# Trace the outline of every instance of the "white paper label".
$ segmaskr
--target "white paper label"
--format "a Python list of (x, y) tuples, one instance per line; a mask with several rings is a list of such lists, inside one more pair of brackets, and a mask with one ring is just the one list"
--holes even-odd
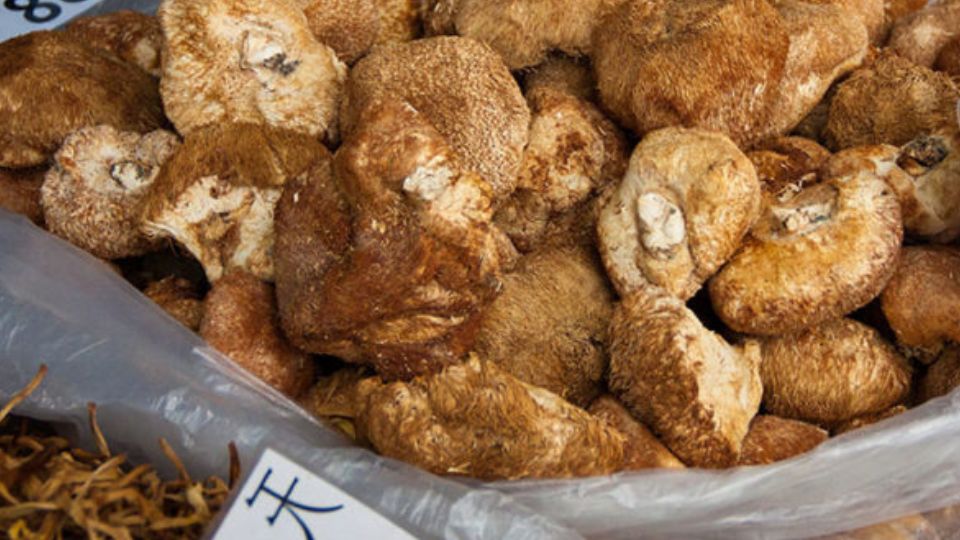
[(96, 0), (0, 0), (0, 42), (18, 35), (34, 31), (54, 28), (63, 24), (100, 2)]
[(221, 524), (212, 538), (216, 540), (262, 540), (369, 539), (383, 540), (400, 539), (407, 540), (413, 537), (342, 490), (323, 480), (274, 450), (266, 449), (243, 485)]

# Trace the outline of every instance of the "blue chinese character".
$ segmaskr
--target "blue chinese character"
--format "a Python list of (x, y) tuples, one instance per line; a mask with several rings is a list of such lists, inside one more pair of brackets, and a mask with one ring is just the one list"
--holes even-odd
[(265, 472), (256, 491), (246, 501), (248, 507), (252, 507), (260, 493), (263, 492), (277, 500), (279, 503), (274, 513), (266, 519), (272, 528), (282, 511), (286, 510), (301, 527), (307, 540), (315, 540), (308, 526), (297, 512), (297, 510), (316, 513), (326, 513), (338, 511), (343, 508), (343, 504), (327, 507), (309, 506), (292, 500), (293, 492), (300, 479), (295, 477), (283, 495), (265, 486), (272, 473), (272, 467)]

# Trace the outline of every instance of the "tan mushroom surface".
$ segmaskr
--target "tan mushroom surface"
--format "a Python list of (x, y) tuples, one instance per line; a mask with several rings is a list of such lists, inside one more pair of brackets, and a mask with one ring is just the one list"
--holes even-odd
[(74, 37), (62, 32), (43, 31), (26, 34), (3, 42), (0, 46), (0, 167), (25, 168), (41, 165), (48, 161), (68, 134), (83, 127), (106, 124), (121, 130), (143, 133), (162, 127), (164, 120), (156, 80), (142, 70), (119, 59), (111, 54), (88, 46)]
[(295, 344), (313, 353), (334, 355), (348, 361), (371, 364), (383, 377), (408, 379), (458, 361), (471, 347), (482, 311), (496, 295), (500, 286), (500, 236), (492, 223), (491, 188), (483, 178), (463, 168), (452, 148), (424, 117), (403, 101), (389, 100), (372, 103), (337, 153), (332, 167), (323, 163), (287, 187), (277, 209), (277, 289), (284, 330)]
[(552, 248), (522, 257), (517, 268), (503, 277), (502, 291), (485, 312), (480, 323), (475, 349), (481, 357), (494, 363), (522, 381), (548, 390), (578, 406), (585, 407), (602, 391), (604, 374), (608, 365), (607, 332), (614, 300), (598, 258), (586, 248)]
[(71, 20), (65, 29), (66, 33), (76, 38), (88, 46), (107, 51), (157, 77), (161, 75), (161, 52), (163, 41), (163, 34), (158, 17), (130, 10), (121, 10), (110, 13), (81, 17)]
[(187, 136), (179, 150), (165, 163), (147, 195), (142, 215), (144, 232), (155, 238), (173, 238), (201, 262), (209, 282), (215, 282), (229, 268), (243, 268), (264, 280), (273, 280), (274, 209), (285, 184), (309, 168), (315, 161), (329, 159), (329, 152), (313, 137), (257, 124), (217, 124), (199, 130)]
[(732, 346), (720, 336), (706, 329), (684, 303), (659, 289), (642, 288), (625, 297), (616, 308), (611, 325), (610, 345), (611, 363), (608, 383), (611, 391), (637, 419), (649, 427), (686, 465), (712, 468), (732, 466), (737, 462), (751, 420), (758, 411), (763, 390), (759, 374), (760, 352), (757, 342), (748, 340), (743, 346)]
[(468, 362), (447, 367), (440, 373), (418, 377), (408, 382), (383, 383), (374, 378), (365, 380), (358, 389), (361, 399), (357, 420), (358, 433), (384, 455), (406, 461), (436, 474), (466, 475), (485, 480), (581, 476), (609, 474), (623, 467), (625, 437), (605, 422), (568, 403), (549, 391), (523, 383), (489, 363), (473, 356)]
[(149, 283), (143, 291), (144, 295), (153, 301), (162, 309), (187, 328), (195, 332), (199, 331), (204, 311), (203, 302), (194, 284), (186, 279), (173, 276), (169, 276), (160, 280)]
[(771, 415), (758, 415), (752, 421), (748, 432), (743, 442), (743, 446), (738, 465), (764, 465), (787, 459), (811, 450), (827, 439), (829, 435), (827, 431), (809, 423), (779, 417)]
[(960, 34), (960, 3), (952, 1), (935, 2), (921, 9), (906, 13), (896, 22), (891, 32), (887, 46), (892, 51), (917, 65), (929, 68), (933, 66), (941, 49)]
[(83, 128), (67, 136), (54, 157), (53, 165), (46, 174), (41, 192), (41, 201), (47, 230), (100, 258), (111, 259), (141, 255), (156, 248), (158, 243), (141, 233), (141, 213), (152, 185), (158, 176), (163, 165), (177, 150), (180, 142), (176, 135), (162, 129), (144, 135), (120, 131), (110, 126), (103, 125)]
[(585, 100), (596, 103), (596, 85), (588, 58), (582, 57), (575, 58), (563, 55), (551, 55), (542, 62), (524, 71), (523, 85), (525, 94), (529, 95), (540, 88), (549, 87)]
[(939, 243), (951, 242), (960, 235), (960, 184), (957, 180), (960, 170), (960, 133), (955, 128), (945, 132), (922, 135), (902, 146), (896, 159), (899, 170), (888, 179), (900, 199), (903, 212), (904, 227), (909, 235)]
[(884, 178), (895, 166), (892, 155), (882, 147), (862, 147), (839, 153), (830, 158), (820, 170), (820, 181), (786, 198), (769, 203), (739, 250), (719, 273), (710, 280), (709, 291), (714, 309), (726, 325), (739, 332), (767, 335), (795, 332), (844, 315), (866, 304), (879, 294), (895, 270), (903, 234), (900, 207), (897, 197)]
[(347, 69), (331, 49), (315, 40), (304, 15), (293, 3), (268, 0), (168, 0), (162, 3), (158, 12), (164, 34), (163, 63), (160, 87), (166, 113), (181, 134), (187, 135), (202, 127), (225, 122), (260, 123), (316, 137), (324, 136), (334, 140), (338, 106)]
[(287, 341), (279, 328), (276, 304), (273, 287), (245, 271), (231, 271), (213, 285), (204, 303), (204, 312), (199, 332), (206, 342), (233, 360), (247, 371), (288, 396), (297, 398), (313, 385), (315, 368), (314, 362), (307, 353), (298, 350)]
[(839, 84), (830, 105), (829, 115), (823, 135), (828, 147), (837, 150), (863, 145), (886, 144), (901, 146), (918, 137), (952, 127), (956, 129), (956, 105), (960, 92), (947, 75), (915, 64), (911, 61), (888, 52), (881, 55), (875, 62), (856, 71), (848, 78)]
[(526, 2), (508, 0), (426, 0), (427, 26), (445, 33), (455, 33), (487, 43), (502, 56), (509, 68), (515, 70), (539, 64), (550, 51), (559, 51), (572, 56), (586, 55), (590, 51), (592, 37), (602, 18), (624, 0), (537, 0)]
[(634, 150), (625, 177), (601, 209), (597, 227), (601, 253), (609, 275), (620, 294), (625, 295), (648, 284), (660, 286), (681, 299), (691, 298), (705, 281), (732, 255), (760, 212), (760, 188), (753, 165), (745, 155), (724, 135), (699, 129), (667, 128), (648, 134)]
[(544, 244), (573, 243), (595, 245), (596, 216), (593, 201), (598, 192), (622, 179), (627, 163), (627, 144), (621, 131), (591, 103), (554, 88), (538, 88), (526, 93), (532, 112), (528, 144), (524, 152), (516, 190), (500, 207), (495, 216), (495, 222), (506, 233), (521, 252), (529, 252)]
[(625, 407), (612, 396), (608, 395), (602, 395), (593, 401), (587, 410), (590, 414), (607, 422), (623, 434), (626, 439), (624, 454), (624, 470), (638, 470), (658, 468), (684, 469), (684, 465), (677, 457), (652, 434), (648, 428), (634, 418)]
[(902, 413), (909, 409), (903, 405), (897, 405), (885, 410), (879, 412), (862, 415), (832, 426), (831, 430), (831, 434), (835, 436), (862, 428), (892, 417)]
[(764, 396), (764, 409), (775, 415), (828, 426), (867, 414), (883, 411), (905, 400), (910, 392), (912, 367), (875, 329), (850, 319), (842, 318), (825, 323), (800, 333), (770, 338), (763, 341), (761, 372)]
[(295, 4), (303, 10), (311, 32), (318, 41), (331, 47), (343, 63), (351, 64), (367, 53), (376, 41), (380, 31), (380, 18), (376, 0), (295, 0)]
[(41, 189), (46, 172), (45, 168), (40, 167), (29, 169), (0, 169), (0, 208), (15, 213), (23, 215), (38, 225), (43, 224), (43, 212), (41, 204)]
[(882, 310), (900, 345), (920, 360), (934, 359), (947, 342), (960, 343), (960, 250), (952, 247), (911, 246), (904, 249), (894, 274), (881, 297)]
[(402, 43), (390, 43), (378, 48), (355, 65), (346, 86), (346, 92), (341, 109), (341, 127), (344, 137), (349, 137), (358, 127), (358, 118), (371, 100), (390, 97), (405, 100), (425, 118), (447, 141), (465, 167), (481, 175), (492, 186), (495, 200), (506, 198), (515, 188), (528, 138), (530, 113), (519, 87), (500, 57), (487, 46), (468, 38), (443, 36)]

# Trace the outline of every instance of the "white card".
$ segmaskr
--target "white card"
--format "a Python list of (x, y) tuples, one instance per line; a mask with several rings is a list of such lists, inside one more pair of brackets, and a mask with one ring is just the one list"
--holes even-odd
[(299, 540), (346, 539), (406, 540), (415, 538), (345, 492), (320, 478), (276, 451), (268, 448), (262, 455), (240, 490), (212, 539), (217, 540)]
[(0, 42), (18, 35), (34, 31), (54, 28), (63, 24), (88, 9), (99, 3), (99, 0), (0, 0)]

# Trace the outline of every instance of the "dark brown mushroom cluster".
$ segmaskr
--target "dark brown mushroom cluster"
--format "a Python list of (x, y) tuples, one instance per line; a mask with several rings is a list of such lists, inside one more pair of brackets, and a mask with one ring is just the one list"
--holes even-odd
[(62, 31), (28, 34), (0, 44), (0, 203), (105, 261), (178, 321), (251, 373), (367, 446), (437, 473), (495, 479), (594, 475), (647, 468), (726, 467), (769, 464), (811, 450), (826, 439), (887, 418), (960, 385), (960, 165), (958, 4), (864, 0), (424, 0), (166, 0), (156, 17), (128, 12), (78, 19)]

